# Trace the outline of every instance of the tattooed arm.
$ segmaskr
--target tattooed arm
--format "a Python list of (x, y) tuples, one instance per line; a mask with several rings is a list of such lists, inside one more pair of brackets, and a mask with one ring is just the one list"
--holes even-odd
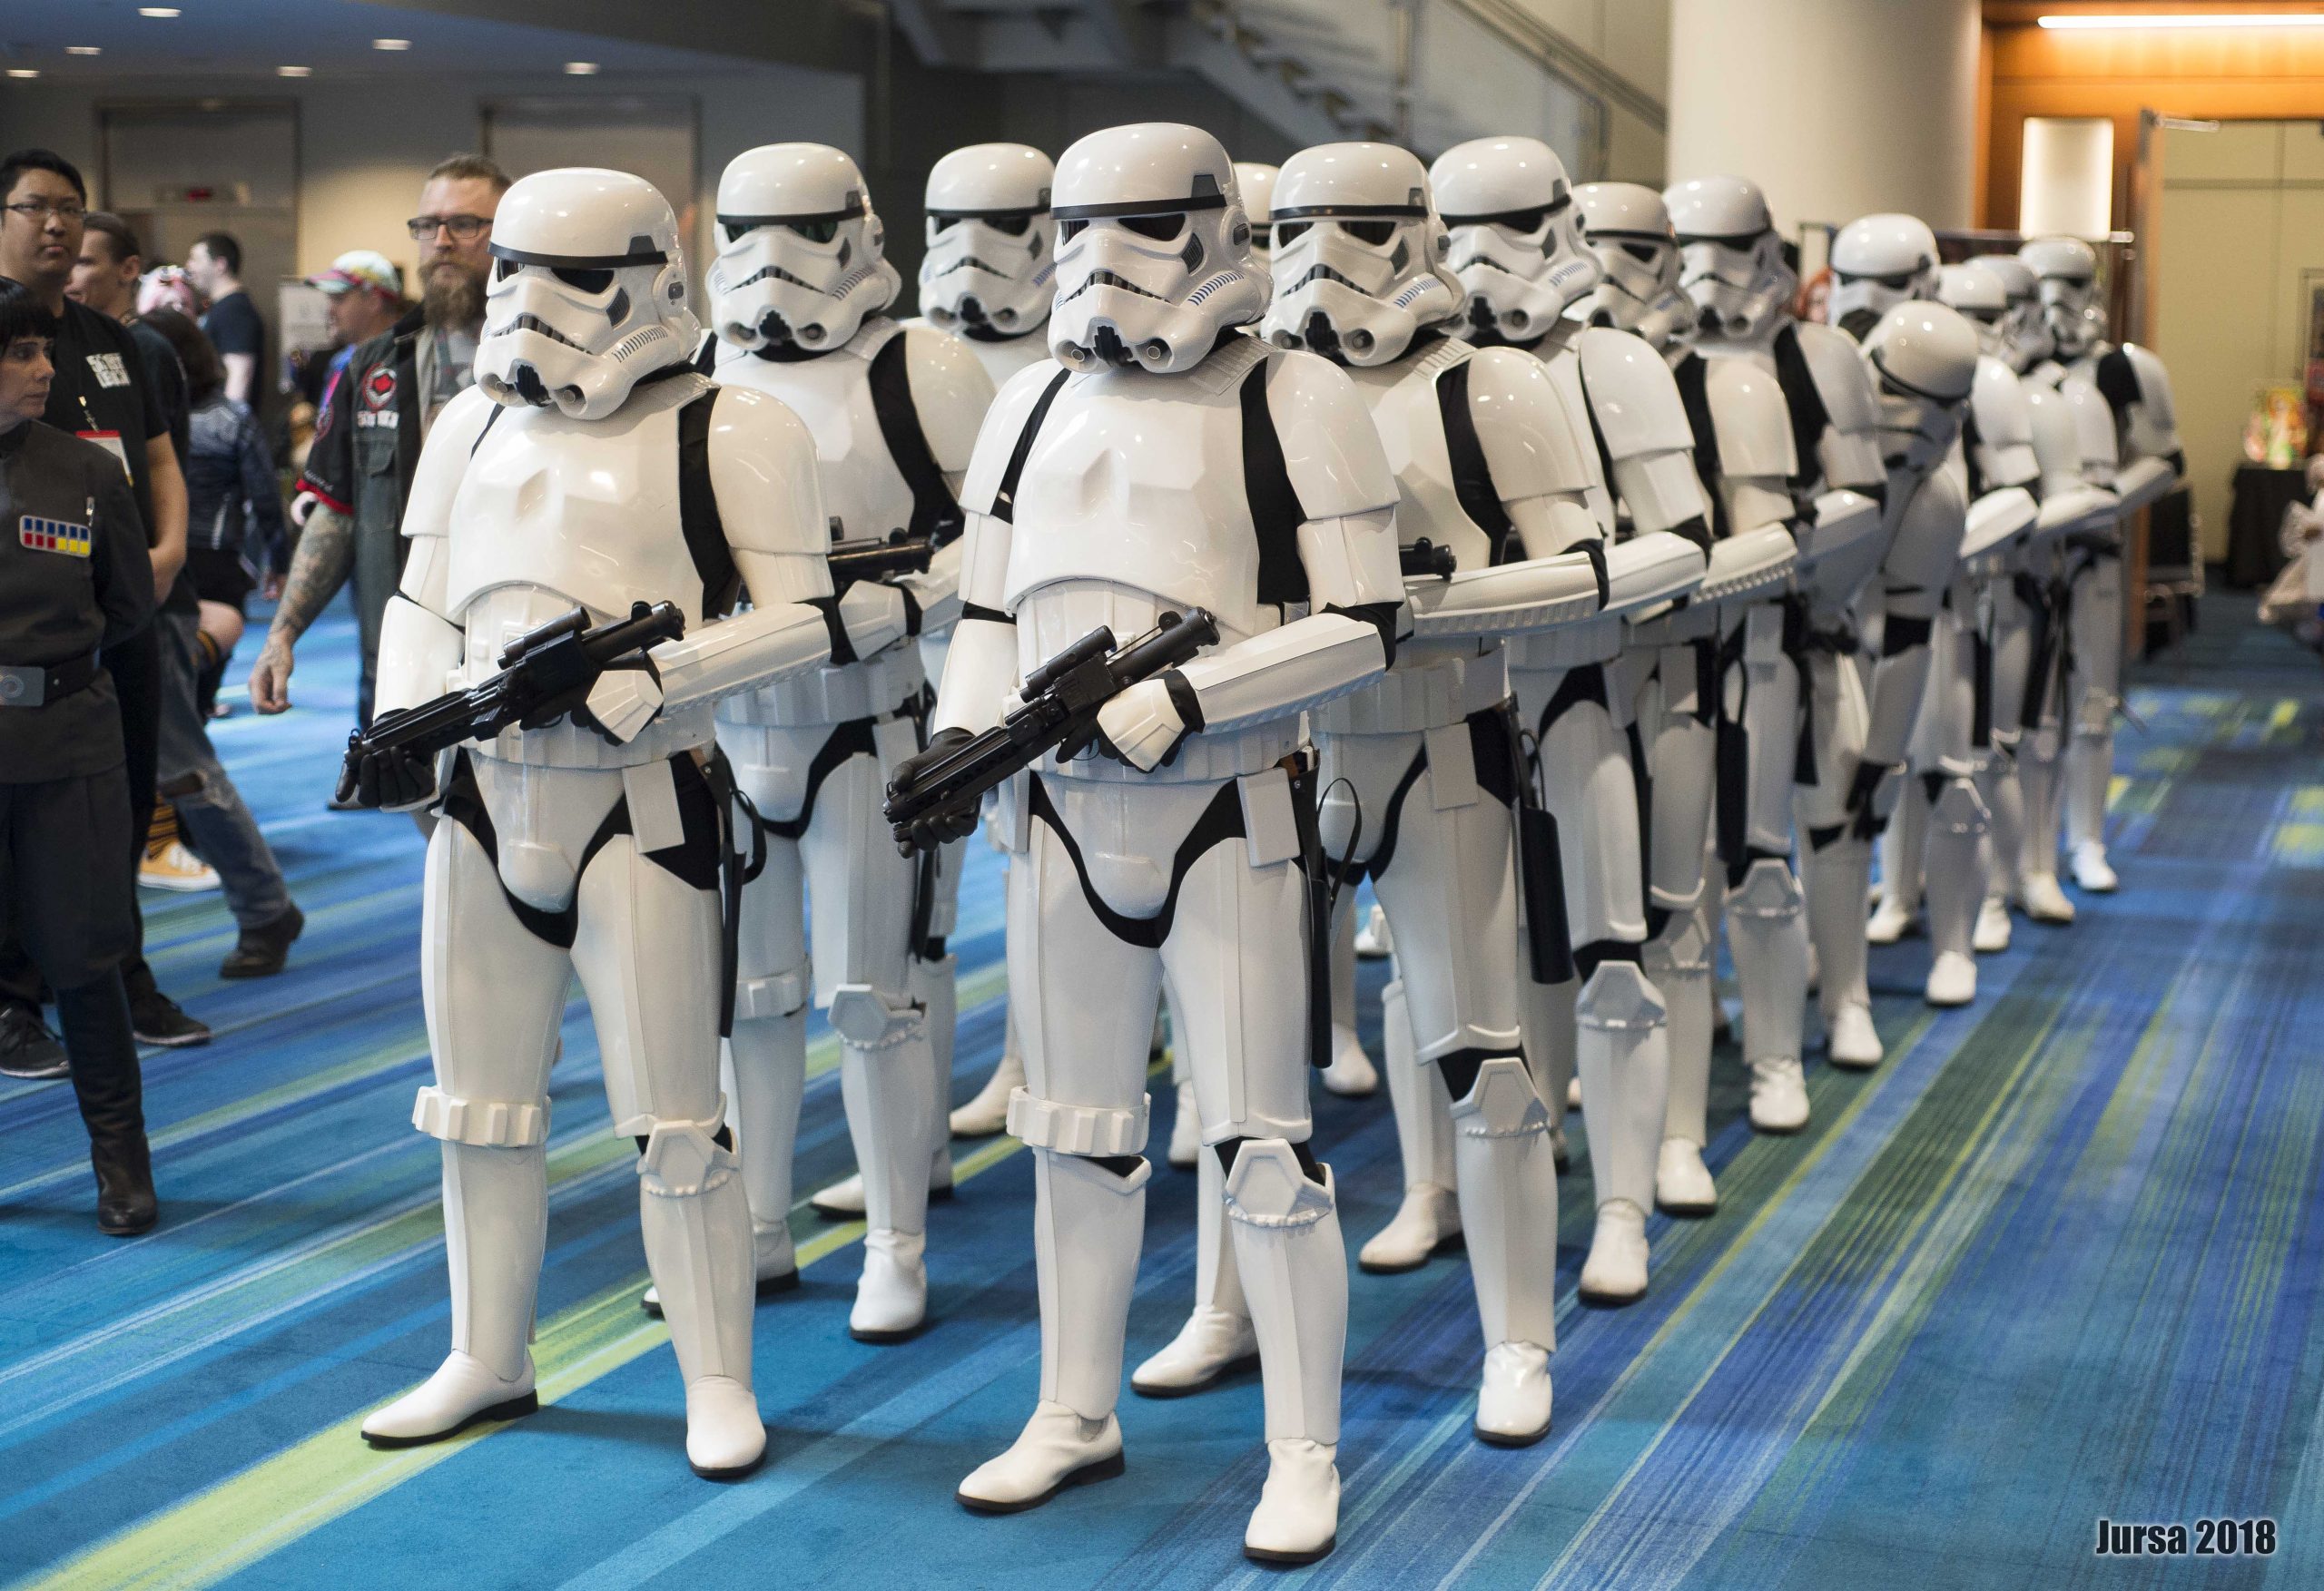
[(279, 606), (249, 681), (251, 704), (261, 713), (280, 713), (290, 706), (286, 688), (294, 665), (293, 652), (296, 640), (323, 611), (347, 580), (354, 563), (354, 526), (351, 518), (318, 504), (298, 541)]

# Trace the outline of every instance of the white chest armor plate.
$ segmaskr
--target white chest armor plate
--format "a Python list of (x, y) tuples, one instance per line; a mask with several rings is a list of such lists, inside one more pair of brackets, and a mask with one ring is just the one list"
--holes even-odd
[(891, 457), (874, 408), (870, 379), (872, 357), (901, 329), (875, 320), (845, 348), (818, 358), (793, 362), (770, 360), (750, 354), (721, 361), (715, 373), (719, 382), (749, 387), (779, 398), (804, 422), (815, 445), (823, 498), (835, 539), (884, 536), (911, 524), (914, 502), (910, 486)]
[[(676, 411), (698, 388), (691, 382), (672, 382), (670, 401), (636, 400), (607, 421), (569, 420), (555, 408), (505, 410), (483, 436), (461, 476), (447, 545), (447, 609), (467, 633), (461, 680), (476, 683), (499, 671), (499, 652), (515, 638), (581, 605), (599, 623), (628, 614), (632, 603), (668, 601), (682, 610), (690, 630), (700, 623), (701, 583), (684, 540), (678, 504)], [(554, 766), (623, 767), (660, 760), (710, 738), (707, 711), (694, 708), (657, 719), (629, 745), (615, 748), (593, 732), (567, 724), (534, 732), (507, 731), (489, 750), (498, 759)]]

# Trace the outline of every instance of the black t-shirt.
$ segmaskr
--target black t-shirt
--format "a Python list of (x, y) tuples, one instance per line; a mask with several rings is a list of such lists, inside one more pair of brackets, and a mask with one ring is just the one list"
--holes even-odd
[(200, 318), (200, 326), (221, 355), (243, 354), (262, 361), (265, 333), (263, 324), (247, 291), (238, 290), (212, 304)]
[(182, 470), (185, 467), (190, 449), (191, 405), (186, 376), (174, 349), (166, 337), (142, 321), (131, 321), (127, 326), (144, 359), (145, 371), (167, 419), (170, 437)]

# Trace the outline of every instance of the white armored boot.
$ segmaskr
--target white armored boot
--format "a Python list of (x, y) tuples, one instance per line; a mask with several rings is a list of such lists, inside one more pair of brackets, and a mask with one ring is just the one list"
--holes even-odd
[(970, 1139), (996, 1135), (1005, 1129), (1009, 1098), (1013, 1091), (1025, 1084), (1025, 1075), (1014, 1003), (1006, 1010), (1004, 1049), (992, 1073), (975, 1096), (950, 1113), (950, 1130), (952, 1137)]
[[(788, 1220), (793, 1188), (793, 1157), (804, 1083), (807, 969), (803, 967), (788, 973), (740, 983), (732, 1036), (723, 1047), (722, 1068), (743, 1182), (751, 1212), (758, 1297), (764, 1298), (799, 1286), (794, 1247)], [(648, 1313), (662, 1314), (658, 1290), (649, 1288), (642, 1302)]]
[[(948, 956), (937, 962), (908, 961), (909, 997), (925, 1009), (929, 1121), (947, 1123), (952, 1045), (957, 1025), (957, 958)], [(813, 1193), (809, 1203), (818, 1213), (831, 1220), (869, 1217), (862, 1173), (858, 1172)], [(929, 1196), (942, 1201), (953, 1197), (953, 1172), (945, 1134), (936, 1134), (929, 1164), (926, 1191)]]
[(1292, 1145), (1279, 1138), (1240, 1144), (1226, 1185), (1230, 1230), (1261, 1355), (1269, 1474), (1246, 1530), (1245, 1553), (1256, 1561), (1287, 1564), (1310, 1563), (1330, 1553), (1335, 1542), (1340, 1488), (1335, 1464), (1347, 1314), (1345, 1259), (1329, 1169), (1320, 1185), (1305, 1177)]
[(441, 1143), (443, 1202), (451, 1306), (451, 1351), (424, 1383), (365, 1419), (360, 1434), (373, 1448), (403, 1448), (443, 1439), (481, 1420), (516, 1419), (537, 1409), (534, 1367), (527, 1349), (545, 1249), (547, 1204), (546, 1149), (540, 1143), (520, 1147), (488, 1147), (448, 1141)]
[(1714, 985), (1708, 910), (1699, 904), (1694, 910), (1676, 915), (1645, 952), (1651, 980), (1663, 995), (1668, 1015), (1669, 1093), (1655, 1178), (1655, 1201), (1666, 1213), (1698, 1217), (1717, 1212), (1718, 1190), (1702, 1156), (1708, 1135), (1708, 1095), (1713, 1038)]
[(1459, 1242), (1462, 1219), (1452, 1187), (1457, 1179), (1449, 1099), (1436, 1067), (1417, 1061), (1401, 980), (1384, 989), (1384, 1046), (1392, 1106), (1404, 1179), (1404, 1193), (1395, 1216), (1360, 1249), (1359, 1268), (1373, 1273), (1395, 1273), (1417, 1269), (1436, 1252)]
[(1226, 1232), (1224, 1196), (1225, 1172), (1215, 1153), (1205, 1153), (1199, 1156), (1195, 1305), (1192, 1313), (1173, 1341), (1134, 1370), (1130, 1384), (1139, 1394), (1158, 1399), (1183, 1396), (1208, 1388), (1228, 1372), (1256, 1361), (1258, 1348)]
[(1011, 1447), (973, 1471), (957, 1488), (957, 1500), (972, 1511), (1004, 1515), (1039, 1507), (1065, 1487), (1117, 1477), (1123, 1472), (1122, 1439), (1115, 1410), (1130, 1299), (1136, 1277), (1151, 1164), (1142, 1159), (1125, 1175), (1088, 1158), (1034, 1147), (1036, 1187), (1035, 1228), (1042, 1347), (1040, 1392), (1035, 1411)]
[[(1818, 995), (1827, 1034), (1828, 1058), (1837, 1067), (1866, 1070), (1879, 1065), (1885, 1052), (1871, 1015), (1866, 969), (1868, 933), (1862, 907), (1869, 886), (1872, 847), (1851, 830), (1821, 848), (1809, 847), (1801, 857), (1809, 896), (1811, 938), (1819, 946), (1822, 977)], [(1884, 884), (1883, 912), (1895, 897), (1892, 887)], [(1907, 918), (1917, 913), (1917, 890), (1915, 887)]]
[(2008, 950), (2014, 934), (2009, 905), (2021, 895), (2019, 872), (2024, 826), (2024, 795), (2013, 753), (1996, 750), (1978, 776), (1979, 790), (1989, 814), (1988, 832), (1981, 849), (1981, 863), (1987, 881), (1972, 937), (1973, 948), (1980, 955), (1996, 954)]
[(1322, 1075), (1322, 1085), (1332, 1094), (1350, 1097), (1369, 1096), (1379, 1085), (1378, 1073), (1359, 1042), (1356, 1028), (1355, 950), (1354, 912), (1343, 913), (1334, 941), (1331, 966), (1333, 1059)]
[(688, 1462), (698, 1475), (717, 1479), (737, 1478), (754, 1470), (764, 1454), (765, 1436), (752, 1386), (752, 1244), (749, 1210), (733, 1154), (714, 1139), (717, 1123), (664, 1122), (654, 1124), (639, 1165), (642, 1236), (686, 1390)]
[(2113, 760), (2113, 717), (2117, 704), (2113, 695), (2085, 685), (2064, 759), (2061, 805), (2071, 871), (2077, 887), (2091, 893), (2112, 893), (2119, 888), (2119, 879), (2107, 859), (2104, 824)]
[(1610, 960), (1600, 964), (1585, 981), (1578, 1005), (1577, 1067), (1591, 1105), (1589, 1120), (1591, 1170), (1597, 1203), (1596, 1232), (1578, 1283), (1581, 1296), (1594, 1302), (1622, 1304), (1644, 1295), (1648, 1278), (1648, 1246), (1643, 1226), (1654, 1197), (1656, 1171), (1668, 1107), (1669, 1070), (1667, 1013), (1659, 993), (1636, 963)]
[(2025, 817), (2020, 867), (2020, 899), (2029, 917), (2039, 922), (2063, 925), (2073, 922), (2076, 909), (2056, 879), (2060, 821), (2060, 762), (2055, 729), (2029, 732), (2021, 745), (2019, 771)]
[(1538, 1441), (1550, 1429), (1552, 1404), (1548, 1359), (1554, 1347), (1555, 1254), (1558, 1215), (1556, 1174), (1547, 1138), (1547, 1115), (1521, 1057), (1497, 1056), (1483, 1062), (1468, 1094), (1452, 1107), (1464, 1228), (1486, 1350), (1474, 1431), (1492, 1446), (1521, 1447)]
[(1536, 1090), (1549, 1113), (1549, 1128), (1558, 1170), (1561, 1174), (1571, 1169), (1565, 1125), (1568, 1115), (1583, 1108), (1574, 1059), (1576, 1035), (1575, 1006), (1581, 985), (1572, 978), (1552, 985), (1535, 984), (1521, 966), (1519, 1001), (1522, 1043)]
[(867, 1342), (899, 1342), (917, 1331), (925, 1321), (927, 1282), (924, 1260), (929, 1145), (935, 1138), (927, 1026), (921, 1013), (906, 1004), (899, 1010), (870, 985), (840, 987), (832, 1004), (831, 1021), (842, 1038), (842, 1090), (845, 1113), (862, 1166), (865, 1204), (864, 1265), (849, 1322), (850, 1335)]
[(1925, 987), (1925, 997), (1931, 1006), (1952, 1007), (1969, 1004), (1975, 997), (1978, 976), (1971, 941), (1977, 914), (1985, 898), (1985, 877), (1981, 863), (1990, 818), (1970, 779), (1956, 777), (1947, 780), (1933, 810), (1926, 852), (1928, 874), (1927, 904), (1934, 958)]
[(1807, 943), (1801, 891), (1785, 860), (1763, 858), (1751, 863), (1741, 886), (1728, 893), (1726, 904), (1728, 941), (1743, 997), (1743, 1046), (1750, 1079), (1749, 1115), (1755, 1129), (1769, 1133), (1795, 1133), (1807, 1123), (1809, 1107), (1800, 1058), (1807, 986)]
[[(1882, 880), (1878, 906), (1863, 927), (1868, 944), (1888, 946), (1898, 942), (1919, 928), (1929, 807), (1919, 778), (1909, 774), (1901, 780), (1896, 804), (1878, 843)], [(1854, 911), (1861, 917), (1864, 893), (1858, 892)], [(1859, 843), (1845, 838), (1834, 844)]]

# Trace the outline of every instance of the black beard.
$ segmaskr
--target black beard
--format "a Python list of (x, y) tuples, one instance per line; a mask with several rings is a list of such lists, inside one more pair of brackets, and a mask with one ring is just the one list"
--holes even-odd
[(426, 324), (431, 329), (474, 330), (481, 326), (486, 308), (486, 279), (483, 272), (472, 272), (455, 261), (441, 261), (428, 268), (424, 273), (423, 307)]

